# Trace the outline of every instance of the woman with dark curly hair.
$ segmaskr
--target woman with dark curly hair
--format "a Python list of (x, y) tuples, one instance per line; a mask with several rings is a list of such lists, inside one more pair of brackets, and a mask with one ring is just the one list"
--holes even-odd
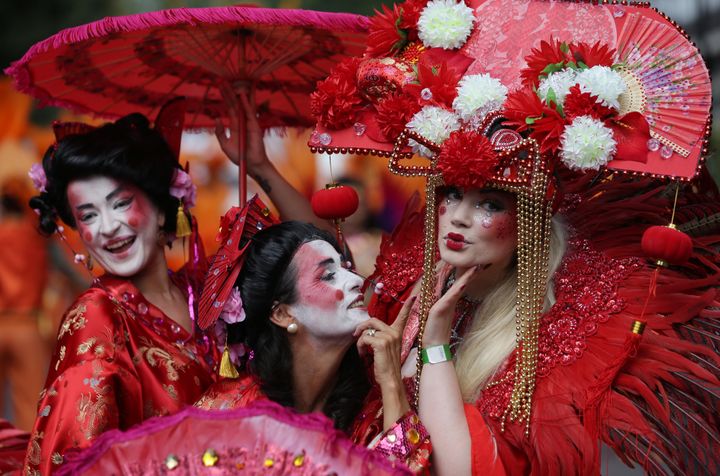
[[(184, 405), (195, 401), (212, 382), (213, 349), (207, 337), (195, 329), (193, 303), (196, 298), (195, 283), (188, 273), (174, 275), (168, 271), (164, 250), (175, 235), (177, 219), (192, 202), (194, 190), (168, 144), (143, 115), (132, 114), (96, 129), (84, 128), (82, 133), (71, 133), (57, 142), (44, 156), (42, 170), (37, 167), (30, 173), (42, 193), (31, 200), (31, 205), (40, 215), (40, 230), (47, 234), (63, 231), (56, 219), (77, 230), (92, 260), (100, 264), (106, 273), (78, 298), (66, 313), (59, 328), (56, 348), (40, 403), (25, 463), (27, 474), (50, 474), (62, 464), (66, 450), (88, 446), (98, 434), (113, 428), (125, 429), (150, 417), (173, 413)], [(75, 259), (90, 260), (79, 254)]]
[[(230, 295), (225, 301), (216, 325), (222, 331), (227, 328), (227, 344), (250, 358), (239, 362), (240, 376), (234, 379), (229, 378), (214, 384), (196, 405), (205, 409), (241, 409), (259, 400), (270, 400), (301, 413), (321, 412), (331, 419), (336, 428), (352, 436), (359, 424), (368, 418), (374, 420), (376, 440), (372, 446), (392, 460), (404, 461), (413, 469), (420, 470), (425, 467), (430, 449), (426, 431), (409, 405), (400, 373), (400, 347), (403, 318), (391, 326), (369, 317), (363, 301), (362, 278), (347, 268), (335, 239), (327, 232), (303, 222), (288, 221), (265, 228), (253, 237), (244, 258), (236, 261), (241, 268)], [(365, 402), (382, 400), (382, 412), (366, 416), (363, 411)], [(361, 354), (373, 354), (372, 375), (376, 385), (372, 386)], [(232, 273), (232, 267), (211, 265), (210, 277), (217, 268), (221, 274)], [(232, 446), (232, 442), (217, 442), (216, 447)], [(234, 244), (243, 240), (231, 235), (228, 240)], [(205, 291), (210, 292), (211, 282)], [(409, 304), (403, 312), (407, 315)]]

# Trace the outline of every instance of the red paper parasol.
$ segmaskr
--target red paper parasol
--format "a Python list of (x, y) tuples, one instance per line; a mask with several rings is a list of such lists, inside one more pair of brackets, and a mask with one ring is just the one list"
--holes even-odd
[[(36, 45), (4, 72), (13, 77), (18, 89), (39, 99), (42, 104), (65, 107), (78, 112), (114, 119), (132, 112), (139, 112), (154, 118), (162, 105), (178, 95), (187, 99), (186, 128), (215, 128), (217, 118), (239, 130), (240, 157), (244, 157), (245, 137), (244, 115), (237, 110), (239, 92), (245, 92), (253, 99), (258, 112), (260, 126), (264, 129), (275, 127), (308, 127), (314, 124), (309, 113), (309, 95), (337, 61), (348, 55), (359, 55), (363, 52), (368, 19), (358, 15), (297, 10), (233, 6), (189, 9), (184, 8), (109, 18), (62, 31)], [(246, 195), (244, 159), (241, 163), (240, 195), (242, 204)]]

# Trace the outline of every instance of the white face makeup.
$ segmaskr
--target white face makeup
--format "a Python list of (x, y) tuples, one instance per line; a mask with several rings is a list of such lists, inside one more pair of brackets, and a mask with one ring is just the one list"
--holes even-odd
[(90, 255), (109, 273), (121, 277), (131, 277), (143, 270), (159, 253), (163, 253), (162, 245), (158, 241), (158, 232), (163, 221), (161, 214), (144, 193), (136, 187), (118, 181), (108, 177), (99, 176), (70, 182), (67, 189), (68, 202), (81, 238)]
[(292, 262), (297, 272), (298, 302), (290, 307), (290, 314), (295, 317), (302, 329), (317, 338), (350, 338), (358, 324), (369, 318), (363, 302), (363, 296), (361, 292), (362, 280), (359, 276), (343, 267), (340, 254), (326, 241), (316, 240), (303, 244), (297, 251)]
[(517, 222), (516, 199), (512, 193), (489, 189), (466, 189), (450, 188), (440, 202), (438, 207), (439, 223), (438, 240), (441, 258), (452, 266), (466, 269), (476, 265), (491, 267), (495, 269), (506, 269), (510, 264), (517, 246)]

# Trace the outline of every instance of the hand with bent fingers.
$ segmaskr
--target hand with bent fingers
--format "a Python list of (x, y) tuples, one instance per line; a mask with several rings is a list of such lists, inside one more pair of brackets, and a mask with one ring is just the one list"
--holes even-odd
[(406, 321), (413, 303), (414, 297), (407, 299), (393, 325), (388, 325), (377, 319), (373, 318), (363, 322), (355, 329), (354, 336), (360, 336), (357, 342), (357, 346), (361, 356), (371, 347), (374, 357), (373, 369), (376, 381), (380, 387), (383, 400), (384, 426), (386, 430), (410, 409), (402, 380), (401, 373), (401, 349), (402, 335)]
[(263, 140), (264, 133), (260, 127), (257, 117), (257, 110), (252, 99), (245, 90), (240, 90), (237, 94), (239, 101), (234, 94), (229, 94), (228, 106), (230, 119), (230, 137), (226, 135), (225, 125), (218, 119), (216, 123), (216, 136), (223, 151), (234, 164), (239, 165), (240, 158), (239, 145), (239, 129), (241, 122), (237, 114), (243, 114), (245, 118), (246, 138), (246, 156), (248, 171), (252, 176), (258, 168), (269, 162)]
[(430, 309), (424, 330), (422, 346), (425, 347), (436, 345), (448, 344), (450, 339), (451, 330), (456, 306), (463, 294), (467, 284), (471, 280), (479, 267), (476, 266), (465, 271), (459, 279), (457, 279), (446, 293), (440, 297)]

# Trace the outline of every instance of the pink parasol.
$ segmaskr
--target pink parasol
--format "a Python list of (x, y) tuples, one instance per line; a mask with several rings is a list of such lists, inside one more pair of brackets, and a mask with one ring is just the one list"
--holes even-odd
[(102, 434), (89, 448), (67, 452), (63, 466), (58, 471), (58, 475), (100, 474), (187, 475), (207, 474), (212, 475), (241, 474), (259, 475), (393, 475), (402, 476), (413, 474), (401, 464), (387, 460), (380, 454), (361, 446), (355, 445), (322, 414), (300, 414), (270, 401), (259, 401), (248, 407), (231, 410), (206, 411), (193, 407), (189, 407), (171, 416), (153, 418), (127, 431), (114, 430)]
[(286, 127), (308, 127), (314, 124), (309, 111), (309, 95), (314, 89), (317, 81), (325, 78), (334, 64), (345, 56), (362, 54), (369, 19), (359, 15), (301, 10), (230, 6), (210, 8), (181, 8), (105, 19), (62, 31), (35, 45), (18, 61), (4, 71), (13, 78), (18, 89), (39, 99), (41, 104), (65, 107), (74, 111), (112, 119), (136, 111), (153, 118), (165, 103), (176, 97), (185, 97), (187, 105), (186, 127), (193, 129), (215, 128), (218, 120), (238, 132), (240, 152), (240, 205), (245, 201), (245, 122), (238, 96), (245, 93), (254, 103), (261, 128)]

